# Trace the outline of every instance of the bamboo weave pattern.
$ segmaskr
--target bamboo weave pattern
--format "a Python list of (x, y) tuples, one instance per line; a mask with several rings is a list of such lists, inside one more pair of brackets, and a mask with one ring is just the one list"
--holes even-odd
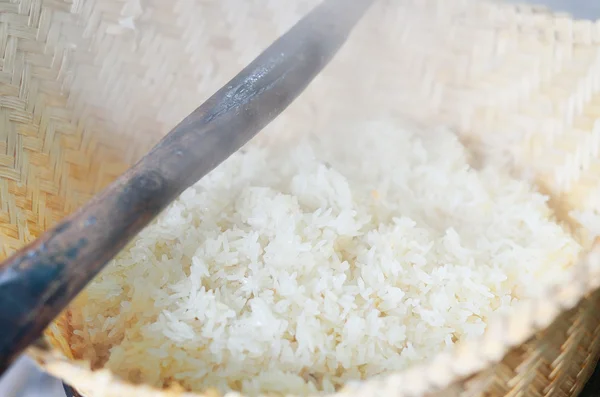
[[(158, 139), (310, 9), (318, 0), (235, 0), (0, 0), (0, 231), (2, 256), (8, 255), (80, 205), (135, 161)], [(553, 203), (566, 220), (572, 209), (598, 214), (600, 202), (600, 23), (574, 20), (528, 7), (502, 6), (480, 0), (381, 0), (357, 29), (346, 47), (309, 89), (269, 130), (293, 135), (336, 127), (336, 123), (393, 113), (425, 123), (449, 125), (474, 144), (502, 149), (511, 154), (515, 167), (531, 176), (553, 197)], [(574, 396), (588, 376), (599, 353), (600, 294), (591, 294), (577, 305), (580, 298), (600, 286), (599, 260), (592, 258), (580, 265), (580, 272), (561, 289), (548, 292), (546, 300), (524, 304), (510, 316), (499, 318), (482, 338), (430, 364), (340, 394), (368, 396), (453, 395)], [(74, 365), (55, 353), (34, 349), (30, 352), (51, 372), (66, 379), (89, 396), (162, 396), (166, 393), (123, 384), (102, 371), (94, 373)], [(63, 316), (48, 332), (55, 345), (68, 356), (68, 315)]]

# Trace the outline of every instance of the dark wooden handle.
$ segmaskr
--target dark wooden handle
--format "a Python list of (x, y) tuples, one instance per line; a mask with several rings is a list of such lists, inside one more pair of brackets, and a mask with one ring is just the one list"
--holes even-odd
[(352, 28), (368, 8), (373, 0), (325, 0), (266, 50), (245, 69), (178, 125), (144, 158), (80, 210), (63, 221), (36, 241), (0, 265), (0, 375), (17, 356), (38, 337), (49, 324), (105, 265), (143, 228), (185, 189), (200, 179), (237, 150), (276, 117), (298, 96), (329, 61), (345, 41)]

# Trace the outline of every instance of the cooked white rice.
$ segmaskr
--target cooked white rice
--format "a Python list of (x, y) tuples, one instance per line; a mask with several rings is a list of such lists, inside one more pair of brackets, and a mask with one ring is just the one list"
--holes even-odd
[(546, 284), (559, 282), (581, 247), (553, 219), (544, 196), (497, 168), (470, 169), (467, 153), (452, 133), (445, 131), (415, 132), (382, 122), (312, 140), (288, 150), (267, 150), (252, 144), (231, 158), (179, 198), (92, 283), (71, 313), (76, 335), (72, 343), (76, 353), (133, 381), (142, 381), (160, 387), (175, 383), (192, 390), (235, 390), (254, 395), (262, 392), (303, 394), (320, 391), (331, 392), (344, 383), (401, 369), (429, 358), (464, 339), (481, 335), (491, 315), (511, 308), (517, 300), (535, 296)]

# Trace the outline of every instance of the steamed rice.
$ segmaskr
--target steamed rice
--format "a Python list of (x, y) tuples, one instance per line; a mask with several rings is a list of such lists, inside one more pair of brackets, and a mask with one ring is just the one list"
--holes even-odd
[(490, 317), (513, 306), (520, 299), (536, 297), (546, 285), (559, 282), (581, 247), (552, 217), (546, 197), (497, 168), (471, 169), (467, 152), (449, 131), (416, 132), (387, 122), (306, 139), (293, 148), (278, 150), (252, 145), (232, 157), (181, 196), (89, 286), (72, 311), (75, 353), (128, 379), (161, 387), (176, 384), (192, 390), (237, 390), (248, 394), (332, 392), (347, 382), (399, 370), (425, 360), (463, 340), (481, 335)]

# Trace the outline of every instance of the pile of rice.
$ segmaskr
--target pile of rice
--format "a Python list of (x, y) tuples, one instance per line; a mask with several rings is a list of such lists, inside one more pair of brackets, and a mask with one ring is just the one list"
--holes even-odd
[(509, 309), (520, 299), (535, 297), (546, 286), (560, 281), (580, 250), (579, 244), (554, 220), (543, 195), (499, 169), (490, 166), (477, 170), (470, 167), (468, 153), (452, 133), (444, 130), (415, 132), (386, 121), (307, 139), (287, 150), (247, 146), (186, 192), (148, 228), (90, 285), (71, 313), (75, 331), (72, 346), (76, 354), (131, 380), (161, 387), (177, 384), (191, 390), (240, 391), (247, 394), (332, 392), (348, 382), (399, 370), (428, 359), (465, 339), (481, 335), (492, 315)]

